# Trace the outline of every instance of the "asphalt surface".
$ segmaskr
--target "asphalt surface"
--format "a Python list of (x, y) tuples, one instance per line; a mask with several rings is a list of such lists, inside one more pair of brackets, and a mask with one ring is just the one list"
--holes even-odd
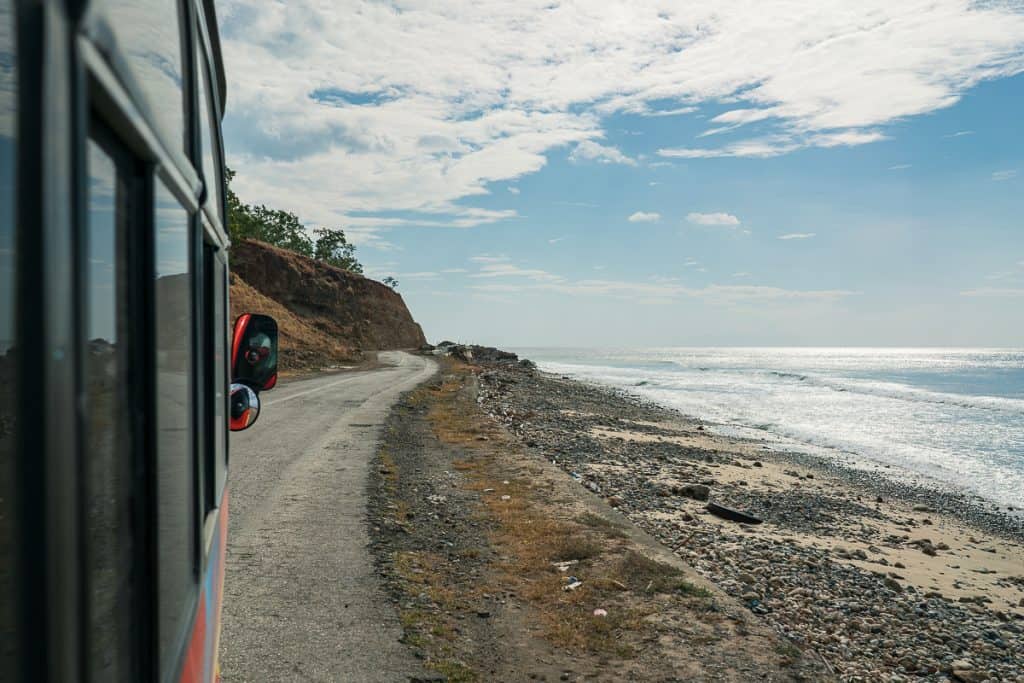
[(224, 681), (406, 681), (423, 673), (421, 666), (399, 641), (402, 631), (396, 611), (383, 594), (368, 550), (367, 479), (385, 418), (398, 397), (435, 373), (437, 364), (423, 357), (396, 352), (381, 354), (381, 361), (392, 366), (371, 371), (326, 375), (285, 384), (260, 396), (263, 402), (260, 418), (249, 430), (232, 435), (230, 457), (230, 517), (220, 653), (221, 670)]

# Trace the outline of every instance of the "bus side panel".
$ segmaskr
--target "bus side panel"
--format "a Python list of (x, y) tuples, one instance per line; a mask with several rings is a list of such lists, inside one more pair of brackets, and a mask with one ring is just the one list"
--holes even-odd
[(225, 490), (218, 513), (217, 526), (201, 588), (200, 600), (180, 680), (181, 683), (214, 683), (220, 679), (218, 658), (227, 538), (229, 493)]

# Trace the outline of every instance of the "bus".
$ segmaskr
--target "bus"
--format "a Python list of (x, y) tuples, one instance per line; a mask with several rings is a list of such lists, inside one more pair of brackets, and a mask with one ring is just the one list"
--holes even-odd
[(251, 427), (259, 415), (259, 391), (273, 388), (277, 375), (277, 326), (271, 318), (251, 313), (229, 321), (229, 237), (226, 229), (225, 172), (220, 123), (227, 93), (213, 0), (0, 0), (0, 681), (214, 681), (218, 676), (216, 665), (228, 515), (229, 430)]

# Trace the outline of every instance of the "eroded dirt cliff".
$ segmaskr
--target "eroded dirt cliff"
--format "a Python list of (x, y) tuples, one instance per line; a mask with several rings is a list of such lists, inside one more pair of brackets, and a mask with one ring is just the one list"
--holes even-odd
[(424, 335), (399, 294), (381, 283), (261, 242), (246, 240), (231, 247), (231, 305), (233, 317), (244, 312), (262, 312), (277, 318), (281, 335), (281, 367), (285, 370), (313, 369), (361, 360), (367, 351), (417, 348), (426, 342)]

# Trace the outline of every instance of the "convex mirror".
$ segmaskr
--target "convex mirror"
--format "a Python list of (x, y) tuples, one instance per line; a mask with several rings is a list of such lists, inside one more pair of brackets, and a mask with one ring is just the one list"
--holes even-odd
[(260, 401), (256, 392), (247, 385), (233, 382), (230, 386), (229, 405), (229, 425), (231, 431), (242, 431), (253, 425), (258, 418), (260, 411)]

